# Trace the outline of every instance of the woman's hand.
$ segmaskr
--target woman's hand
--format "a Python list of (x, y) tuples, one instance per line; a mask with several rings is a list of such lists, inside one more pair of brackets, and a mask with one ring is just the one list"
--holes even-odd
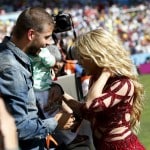
[(107, 82), (111, 75), (111, 73), (108, 69), (104, 68), (101, 73), (98, 77), (96, 81), (94, 82), (89, 90), (87, 97), (86, 103), (86, 107), (89, 108), (95, 98), (99, 97), (102, 93), (103, 89), (106, 84), (106, 82)]
[(75, 117), (73, 115), (63, 111), (58, 112), (55, 116), (55, 118), (58, 122), (58, 127), (59, 129), (68, 130), (73, 128), (74, 126), (75, 121)]

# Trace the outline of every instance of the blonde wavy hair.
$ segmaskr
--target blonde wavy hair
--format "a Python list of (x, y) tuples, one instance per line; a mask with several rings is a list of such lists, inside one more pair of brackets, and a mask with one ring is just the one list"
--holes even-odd
[(85, 34), (84, 34), (77, 38), (74, 45), (76, 50), (77, 50), (77, 54), (79, 62), (82, 61), (79, 59), (91, 59), (98, 67), (102, 68), (106, 68), (111, 72), (116, 75), (122, 75), (128, 77), (133, 83), (135, 87), (135, 94), (133, 104), (133, 108), (131, 116), (131, 126), (134, 132), (137, 133), (139, 126), (140, 119), (142, 108), (143, 110), (144, 93), (142, 84), (139, 83), (137, 74), (135, 74), (134, 67), (129, 55), (129, 52), (123, 48), (121, 41), (114, 36), (113, 35), (102, 28), (98, 28), (100, 29), (93, 30)]

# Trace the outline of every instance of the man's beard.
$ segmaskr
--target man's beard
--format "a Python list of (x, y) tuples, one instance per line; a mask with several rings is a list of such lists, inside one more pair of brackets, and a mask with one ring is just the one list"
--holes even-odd
[(36, 46), (32, 45), (33, 46), (29, 46), (26, 51), (27, 54), (30, 55), (36, 56), (38, 52), (38, 51), (41, 49)]

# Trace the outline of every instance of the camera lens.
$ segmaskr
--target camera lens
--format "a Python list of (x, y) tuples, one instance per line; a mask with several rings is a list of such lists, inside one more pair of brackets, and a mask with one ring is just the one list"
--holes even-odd
[(67, 14), (66, 14), (62, 13), (64, 14), (60, 13), (56, 16), (55, 20), (56, 22), (56, 24), (54, 32), (56, 33), (68, 31), (72, 29), (72, 26), (70, 16)]
[(67, 29), (65, 28), (69, 26), (68, 20), (67, 22), (66, 18), (63, 17), (59, 19), (57, 23), (59, 24), (59, 28), (62, 29)]

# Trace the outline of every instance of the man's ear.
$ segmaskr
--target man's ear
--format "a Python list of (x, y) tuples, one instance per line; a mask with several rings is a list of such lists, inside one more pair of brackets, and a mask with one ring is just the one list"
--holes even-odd
[(31, 29), (28, 30), (28, 34), (27, 37), (28, 35), (28, 40), (31, 40), (29, 41), (33, 40), (34, 36), (35, 38), (35, 30)]

